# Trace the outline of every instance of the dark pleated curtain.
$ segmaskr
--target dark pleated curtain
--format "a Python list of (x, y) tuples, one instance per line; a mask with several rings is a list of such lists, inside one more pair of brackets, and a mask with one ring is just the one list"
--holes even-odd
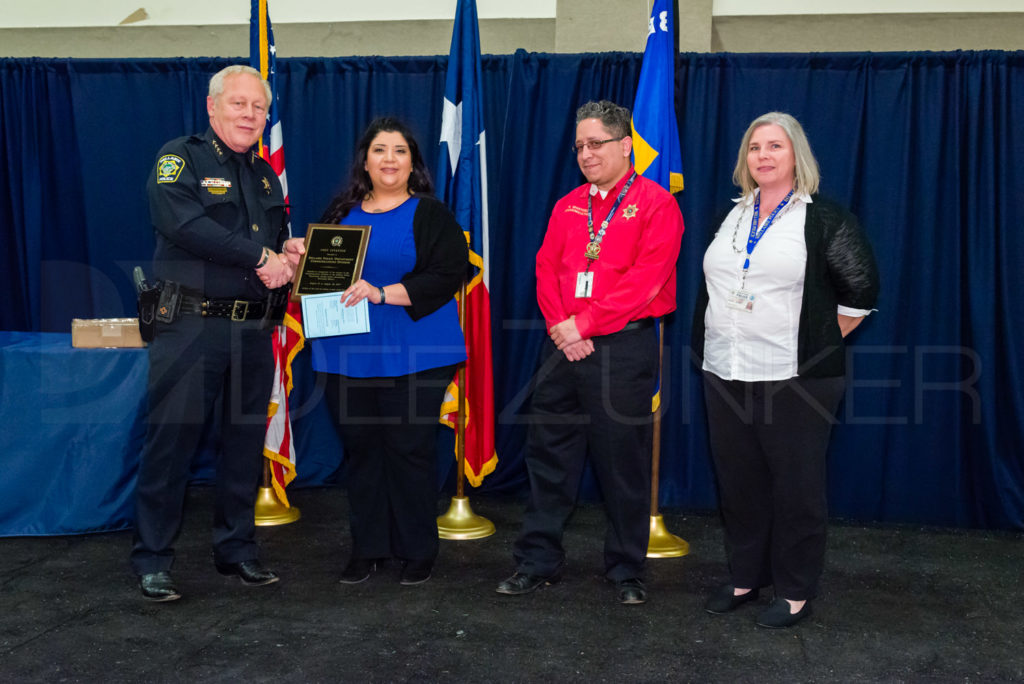
[[(1024, 150), (1024, 52), (761, 55), (680, 55), (677, 100), (686, 187), (680, 198), (687, 227), (679, 262), (679, 310), (666, 321), (661, 504), (711, 509), (716, 503), (699, 378), (689, 347), (690, 320), (706, 241), (736, 191), (729, 183), (740, 137), (750, 119), (774, 108), (792, 113), (804, 124), (822, 170), (822, 191), (857, 213), (874, 245), (884, 284), (879, 309), (854, 335), (849, 351), (850, 382), (830, 454), (830, 500), (833, 514), (857, 519), (1024, 529), (1024, 384), (1021, 341), (1023, 307), (1013, 275), (1024, 258), (1021, 155)], [(130, 267), (148, 260), (154, 247), (143, 186), (156, 152), (167, 139), (206, 128), (206, 80), (226, 60), (0, 60), (0, 277), (4, 298), (0, 330), (67, 331), (70, 318), (131, 315)], [(546, 55), (522, 52), (484, 58), (491, 220), (491, 279), (499, 467), (484, 483), (484, 491), (522, 491), (525, 411), (544, 326), (535, 303), (533, 261), (553, 202), (581, 180), (570, 151), (575, 107), (591, 97), (631, 103), (640, 65), (639, 54)], [(446, 57), (280, 59), (282, 118), (295, 231), (315, 220), (348, 171), (356, 137), (371, 117), (385, 112), (405, 118), (417, 133), (430, 169), (435, 167)], [(297, 435), (307, 485), (329, 479), (339, 460), (335, 438), (324, 433), (318, 389), (300, 356)]]

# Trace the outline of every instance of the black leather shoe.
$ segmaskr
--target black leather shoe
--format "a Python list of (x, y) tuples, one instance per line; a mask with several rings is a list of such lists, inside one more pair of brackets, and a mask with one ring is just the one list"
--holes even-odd
[(735, 585), (729, 584), (724, 584), (715, 593), (711, 595), (705, 604), (704, 608), (708, 613), (715, 614), (725, 614), (734, 610), (745, 603), (755, 600), (759, 597), (759, 589), (755, 588), (744, 594), (738, 595), (734, 594)]
[(159, 602), (164, 602), (177, 600), (181, 598), (181, 594), (178, 591), (168, 571), (161, 571), (154, 573), (144, 574), (140, 576), (140, 587), (143, 597), (150, 601)]
[(404, 563), (400, 579), (400, 584), (409, 586), (423, 583), (430, 579), (432, 571), (433, 560), (411, 560)]
[(647, 600), (647, 594), (646, 589), (642, 581), (636, 577), (616, 582), (617, 596), (619, 603), (626, 605), (635, 605), (644, 604)]
[(216, 563), (216, 568), (219, 573), (226, 576), (238, 577), (246, 586), (260, 586), (278, 582), (280, 577), (274, 572), (263, 567), (260, 561), (255, 559), (232, 563)]
[(561, 580), (560, 572), (550, 576), (532, 575), (516, 572), (513, 575), (499, 583), (496, 589), (497, 593), (508, 595), (523, 595), (534, 591), (542, 586), (549, 586), (557, 583)]
[(790, 613), (790, 603), (782, 598), (775, 598), (768, 608), (759, 614), (756, 622), (757, 626), (773, 629), (787, 628), (794, 625), (812, 613), (810, 601), (806, 601), (803, 607), (797, 613)]
[(375, 559), (351, 558), (342, 573), (339, 579), (339, 583), (350, 584), (357, 584), (367, 580), (372, 572), (377, 569), (377, 563)]

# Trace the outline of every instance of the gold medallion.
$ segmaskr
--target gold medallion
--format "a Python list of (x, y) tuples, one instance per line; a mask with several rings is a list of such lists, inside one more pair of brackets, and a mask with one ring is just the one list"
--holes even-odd
[(586, 258), (592, 261), (599, 259), (600, 245), (596, 242), (588, 242), (585, 253)]

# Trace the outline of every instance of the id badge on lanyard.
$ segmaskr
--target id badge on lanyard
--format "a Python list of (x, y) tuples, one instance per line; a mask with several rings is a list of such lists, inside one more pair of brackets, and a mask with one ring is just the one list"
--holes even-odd
[(577, 298), (588, 298), (592, 296), (593, 291), (594, 273), (590, 271), (578, 272), (577, 277), (575, 296)]

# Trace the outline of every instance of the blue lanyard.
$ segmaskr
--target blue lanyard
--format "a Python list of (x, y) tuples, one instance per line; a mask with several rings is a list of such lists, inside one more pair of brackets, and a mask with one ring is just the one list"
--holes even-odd
[(588, 234), (590, 241), (587, 247), (585, 255), (588, 260), (587, 271), (589, 272), (590, 265), (599, 258), (600, 244), (605, 234), (607, 228), (615, 212), (624, 198), (637, 176), (637, 172), (634, 171), (622, 189), (602, 224), (599, 232), (595, 235), (593, 228), (592, 195), (588, 194), (587, 220)]
[(761, 229), (758, 229), (760, 210), (760, 192), (755, 199), (754, 208), (752, 219), (751, 226), (746, 248), (747, 255), (743, 267), (744, 275), (749, 268), (750, 260), (750, 256), (757, 245), (781, 210), (787, 205), (792, 196), (794, 191), (792, 189), (772, 212)]

